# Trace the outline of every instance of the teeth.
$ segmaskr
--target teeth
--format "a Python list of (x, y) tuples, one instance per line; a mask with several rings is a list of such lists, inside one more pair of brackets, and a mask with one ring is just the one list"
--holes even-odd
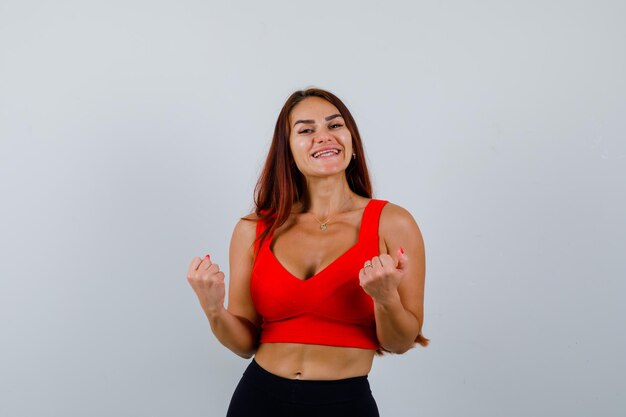
[(325, 150), (327, 151), (322, 151), (314, 153), (313, 156), (314, 158), (318, 158), (319, 156), (323, 156), (335, 154), (335, 155), (339, 153), (339, 151), (337, 150)]

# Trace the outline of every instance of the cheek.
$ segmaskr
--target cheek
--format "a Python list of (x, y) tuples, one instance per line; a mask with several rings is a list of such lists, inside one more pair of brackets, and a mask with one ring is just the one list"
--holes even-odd
[(292, 151), (292, 152), (300, 154), (304, 151), (307, 146), (307, 144), (302, 141), (295, 140), (290, 143), (290, 144)]
[(343, 140), (344, 148), (351, 154), (353, 151), (353, 142), (350, 134), (348, 133), (347, 135), (343, 137), (342, 142)]
[(290, 143), (290, 148), (293, 156), (296, 161), (300, 161), (307, 158), (308, 153), (308, 149), (305, 143), (294, 141)]

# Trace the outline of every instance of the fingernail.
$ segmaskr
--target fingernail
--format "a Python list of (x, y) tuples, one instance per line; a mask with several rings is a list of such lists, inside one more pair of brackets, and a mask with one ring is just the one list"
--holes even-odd
[(401, 254), (404, 254), (404, 250), (401, 246), (399, 249)]
[(205, 258), (210, 259), (210, 254), (207, 254), (205, 257)]

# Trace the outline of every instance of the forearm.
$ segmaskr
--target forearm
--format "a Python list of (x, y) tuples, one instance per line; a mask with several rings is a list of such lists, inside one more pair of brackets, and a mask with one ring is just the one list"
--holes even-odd
[(251, 358), (258, 346), (258, 331), (255, 325), (248, 320), (234, 315), (224, 308), (217, 311), (205, 311), (213, 333), (220, 342), (222, 344), (236, 354), (246, 359)]
[(420, 329), (420, 325), (418, 320), (412, 313), (405, 309), (401, 302), (400, 296), (396, 293), (392, 298), (383, 302), (375, 302), (375, 314), (377, 337), (382, 347), (386, 350), (395, 353), (404, 353), (413, 346)]

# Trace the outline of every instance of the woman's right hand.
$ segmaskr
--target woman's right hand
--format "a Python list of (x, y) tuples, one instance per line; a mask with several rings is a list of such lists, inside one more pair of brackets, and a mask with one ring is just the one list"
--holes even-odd
[(224, 273), (219, 270), (218, 264), (211, 262), (210, 255), (206, 255), (203, 259), (195, 257), (190, 264), (187, 275), (187, 279), (197, 295), (203, 309), (207, 316), (218, 313), (224, 308), (225, 292)]

